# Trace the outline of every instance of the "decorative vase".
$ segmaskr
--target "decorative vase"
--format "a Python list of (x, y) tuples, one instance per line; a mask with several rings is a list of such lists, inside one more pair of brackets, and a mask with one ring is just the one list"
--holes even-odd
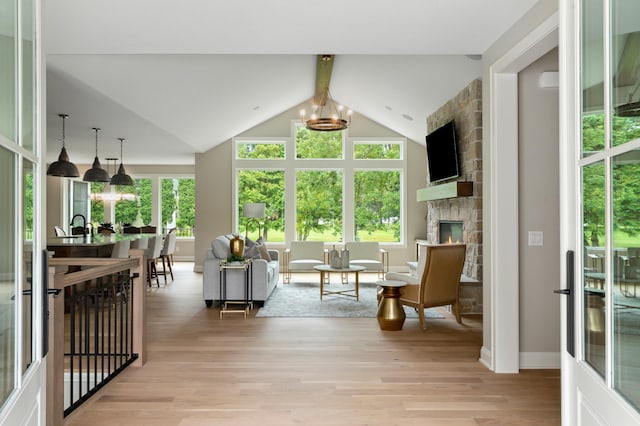
[(347, 249), (343, 249), (341, 252), (341, 264), (342, 268), (347, 269), (349, 268), (349, 252)]
[(230, 250), (231, 254), (238, 256), (243, 256), (244, 250), (244, 241), (240, 238), (238, 234), (234, 234), (234, 238), (230, 240)]
[(335, 269), (339, 269), (343, 266), (342, 265), (339, 252), (335, 249), (335, 244), (332, 249), (329, 253), (329, 259), (330, 267)]

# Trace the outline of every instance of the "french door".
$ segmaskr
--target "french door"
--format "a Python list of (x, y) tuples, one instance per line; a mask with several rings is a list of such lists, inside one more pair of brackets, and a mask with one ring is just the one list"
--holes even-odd
[(561, 0), (561, 46), (565, 47), (561, 60), (561, 161), (563, 165), (561, 183), (561, 244), (567, 253), (566, 280), (574, 283), (573, 291), (563, 302), (565, 331), (562, 357), (563, 425), (640, 425), (640, 242), (640, 112), (636, 103), (640, 81), (640, 5), (637, 0)]
[(42, 293), (43, 288), (41, 250), (43, 211), (41, 154), (42, 150), (41, 84), (42, 66), (39, 38), (40, 0), (0, 0), (0, 201), (0, 300), (0, 425), (45, 425), (46, 389), (46, 370), (42, 340), (43, 304), (47, 302)]

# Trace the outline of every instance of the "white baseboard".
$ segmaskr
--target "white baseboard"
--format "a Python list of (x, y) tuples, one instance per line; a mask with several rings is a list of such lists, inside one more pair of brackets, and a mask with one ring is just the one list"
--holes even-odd
[(194, 256), (187, 256), (189, 255), (181, 256), (176, 256), (174, 253), (173, 260), (179, 262), (194, 262)]
[(492, 364), (492, 356), (491, 352), (488, 348), (483, 346), (481, 349), (479, 362), (485, 366), (487, 368), (492, 371), (493, 371)]
[(519, 359), (520, 369), (559, 369), (561, 362), (560, 352), (520, 352)]

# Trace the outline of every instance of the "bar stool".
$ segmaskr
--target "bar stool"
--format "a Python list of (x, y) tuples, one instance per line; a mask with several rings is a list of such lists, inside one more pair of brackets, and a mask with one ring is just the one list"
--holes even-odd
[(159, 279), (156, 266), (156, 263), (160, 256), (163, 246), (162, 235), (157, 235), (157, 236), (149, 238), (148, 248), (144, 251), (147, 258), (147, 277), (148, 285), (151, 286), (151, 281), (155, 278), (158, 288), (159, 286)]
[(173, 254), (175, 250), (176, 240), (176, 236), (175, 229), (171, 229), (164, 238), (164, 241), (160, 257), (162, 260), (163, 270), (162, 275), (164, 275), (165, 285), (167, 281), (167, 265), (173, 282), (174, 278), (172, 268), (173, 258)]
[(132, 240), (131, 241), (130, 248), (133, 249), (146, 249), (148, 248), (148, 244), (149, 238), (147, 237), (142, 237)]

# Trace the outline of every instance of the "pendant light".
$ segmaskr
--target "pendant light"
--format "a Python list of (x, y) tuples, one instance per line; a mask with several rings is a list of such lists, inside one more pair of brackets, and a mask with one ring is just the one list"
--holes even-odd
[(334, 59), (334, 55), (318, 55), (316, 67), (316, 88), (313, 109), (311, 116), (307, 120), (305, 110), (300, 111), (301, 120), (305, 125), (307, 129), (314, 131), (338, 131), (347, 129), (351, 122), (352, 111), (344, 112), (344, 107), (336, 103), (333, 99), (329, 91), (329, 85)]
[(95, 152), (96, 152), (93, 164), (91, 168), (86, 171), (83, 177), (83, 181), (90, 182), (109, 182), (110, 178), (109, 173), (104, 169), (101, 166), (98, 155), (98, 132), (102, 129), (93, 127), (95, 128), (91, 128), (95, 131)]
[(640, 100), (633, 103), (633, 97), (640, 87), (640, 82), (639, 80), (635, 87), (630, 93), (628, 97), (628, 102), (615, 108), (615, 115), (622, 117), (636, 117), (640, 116)]
[(121, 162), (117, 173), (111, 178), (110, 183), (112, 185), (119, 185), (123, 186), (128, 185), (134, 185), (132, 178), (128, 175), (126, 173), (123, 163), (123, 144), (124, 138), (117, 138), (120, 140), (121, 150), (121, 155), (120, 160)]
[(75, 164), (70, 162), (65, 146), (65, 119), (69, 116), (66, 114), (58, 114), (62, 119), (62, 148), (57, 161), (50, 164), (47, 170), (47, 175), (51, 176), (66, 177), (79, 177), (79, 172)]

